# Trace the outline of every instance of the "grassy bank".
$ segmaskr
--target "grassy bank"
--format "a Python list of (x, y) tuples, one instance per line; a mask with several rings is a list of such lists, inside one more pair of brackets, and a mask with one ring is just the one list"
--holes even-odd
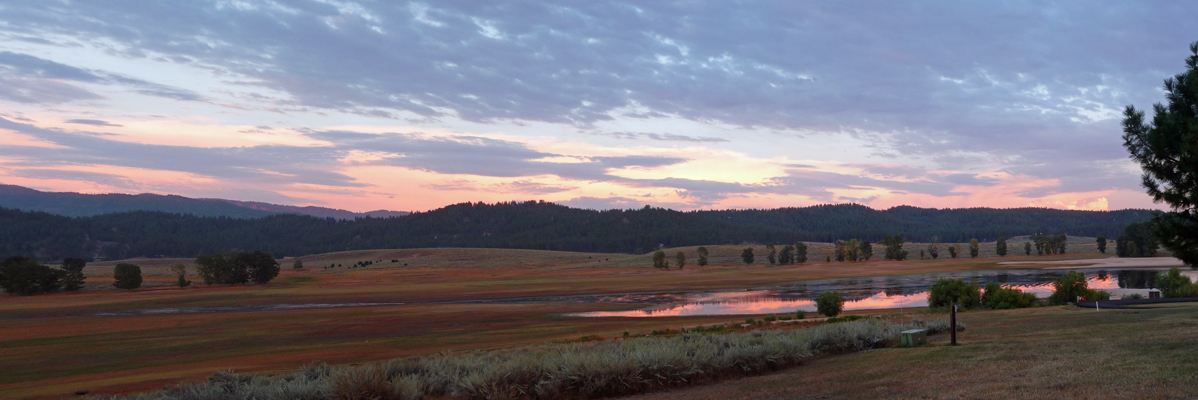
[(901, 398), (951, 399), (962, 398), (995, 399), (1026, 398), (1083, 399), (1107, 398), (1150, 399), (1192, 398), (1198, 389), (1198, 305), (1188, 303), (1184, 306), (1150, 310), (1105, 310), (1101, 312), (1074, 307), (1062, 307), (961, 313), (959, 318), (969, 324), (969, 330), (961, 334), (961, 346), (947, 346), (947, 334), (929, 338), (930, 346), (904, 349), (892, 348), (815, 360), (800, 367), (769, 375), (635, 397), (639, 400), (752, 398), (759, 399), (856, 399)]

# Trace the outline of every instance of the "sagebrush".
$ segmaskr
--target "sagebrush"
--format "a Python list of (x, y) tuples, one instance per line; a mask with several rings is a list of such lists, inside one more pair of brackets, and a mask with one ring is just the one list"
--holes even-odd
[(156, 392), (111, 398), (129, 400), (306, 399), (365, 399), (400, 400), (439, 397), (479, 399), (507, 399), (594, 398), (627, 395), (661, 389), (710, 382), (722, 378), (759, 374), (798, 364), (816, 355), (851, 352), (893, 345), (900, 331), (918, 327), (936, 333), (950, 329), (946, 320), (900, 324), (870, 319), (856, 322), (823, 325), (799, 330), (771, 330), (713, 335), (709, 334), (684, 333), (673, 336), (596, 342), (536, 345), (504, 350), (405, 358), (379, 364), (354, 367), (333, 367), (323, 363), (311, 363), (299, 372), (275, 376), (217, 372), (205, 382), (182, 384)]

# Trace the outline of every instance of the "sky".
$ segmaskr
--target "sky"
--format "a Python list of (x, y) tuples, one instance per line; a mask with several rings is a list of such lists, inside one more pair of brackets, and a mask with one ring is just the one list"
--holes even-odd
[(1121, 114), (1126, 105), (1146, 109), (1163, 100), (1163, 80), (1183, 71), (1189, 43), (1196, 41), (1197, 2), (897, 1), (579, 1), (285, 1), (81, 2), (50, 0), (0, 3), (0, 182), (43, 190), (91, 193), (158, 193), (364, 210), (430, 210), (454, 203), (541, 200), (592, 209), (663, 207), (681, 210), (790, 207), (851, 202), (881, 209), (902, 205), (939, 208), (1027, 206), (1095, 210), (1157, 207), (1139, 186), (1139, 170), (1122, 147)]

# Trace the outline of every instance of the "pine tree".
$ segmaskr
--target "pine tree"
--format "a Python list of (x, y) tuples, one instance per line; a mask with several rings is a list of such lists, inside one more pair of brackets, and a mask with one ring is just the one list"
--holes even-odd
[(1124, 145), (1132, 156), (1142, 167), (1141, 183), (1155, 202), (1164, 202), (1170, 206), (1171, 211), (1154, 214), (1155, 236), (1175, 257), (1198, 269), (1198, 41), (1189, 45), (1191, 54), (1185, 61), (1186, 71), (1164, 81), (1167, 105), (1157, 103), (1153, 107), (1154, 115), (1151, 124), (1145, 124), (1144, 113), (1129, 105), (1124, 112)]
[(996, 253), (1001, 257), (1006, 255), (1008, 251), (1007, 241), (1005, 237), (1001, 237), (997, 240), (996, 249)]
[(796, 242), (795, 247), (795, 263), (806, 263), (808, 260), (808, 247), (805, 243), (801, 242)]

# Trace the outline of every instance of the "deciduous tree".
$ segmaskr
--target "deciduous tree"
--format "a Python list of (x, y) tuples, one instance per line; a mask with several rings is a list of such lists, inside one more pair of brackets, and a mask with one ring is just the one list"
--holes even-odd
[(754, 253), (752, 248), (748, 247), (743, 250), (741, 255), (742, 259), (745, 264), (753, 264), (754, 260)]
[(707, 248), (702, 246), (697, 248), (698, 257), (697, 264), (700, 266), (704, 266), (708, 265), (708, 260), (709, 252)]
[(666, 256), (665, 251), (659, 250), (654, 253), (652, 257), (653, 263), (653, 268), (668, 268), (668, 263), (666, 260)]
[(817, 312), (831, 318), (842, 312), (845, 301), (844, 296), (837, 291), (825, 291), (816, 298)]
[(1005, 237), (1001, 237), (997, 240), (996, 247), (996, 253), (1001, 257), (1006, 255), (1008, 251), (1007, 241)]
[(141, 269), (137, 265), (126, 263), (118, 263), (114, 269), (114, 281), (113, 286), (122, 289), (129, 290), (139, 288), (143, 282)]

